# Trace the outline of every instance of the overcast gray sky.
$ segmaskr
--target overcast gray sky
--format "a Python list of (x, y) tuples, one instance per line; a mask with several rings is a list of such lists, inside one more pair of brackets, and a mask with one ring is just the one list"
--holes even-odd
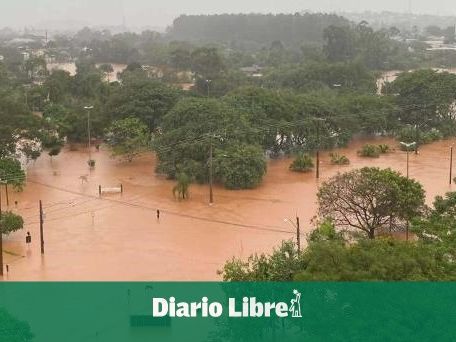
[(306, 10), (321, 11), (362, 11), (366, 10), (379, 11), (386, 10), (400, 12), (408, 11), (410, 1), (413, 13), (424, 13), (448, 15), (456, 15), (456, 0), (316, 0), (161, 0), (22, 0), (0, 0), (0, 27), (5, 26), (22, 27), (26, 25), (35, 25), (47, 22), (69, 22), (73, 21), (91, 25), (114, 25), (122, 23), (122, 18), (124, 13), (128, 26), (152, 26), (163, 27), (171, 24), (172, 20), (180, 14), (259, 12), (293, 12)]

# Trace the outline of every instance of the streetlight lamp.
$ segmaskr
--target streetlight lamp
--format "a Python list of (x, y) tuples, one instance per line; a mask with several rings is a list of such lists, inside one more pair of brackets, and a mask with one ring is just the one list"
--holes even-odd
[(296, 216), (296, 225), (294, 222), (287, 218), (284, 219), (284, 222), (291, 224), (296, 230), (296, 234), (297, 242), (298, 253), (300, 253), (301, 249), (300, 232), (300, 220), (298, 216)]
[(411, 148), (416, 146), (416, 142), (407, 143), (403, 142), (400, 142), (401, 145), (405, 147), (407, 155), (407, 178), (409, 178), (409, 156), (410, 148)]
[(90, 119), (90, 110), (94, 108), (91, 104), (91, 106), (86, 106), (83, 108), (87, 110), (87, 122), (88, 140), (88, 150), (89, 158), (88, 162), (89, 166), (92, 166), (91, 147), (91, 138)]
[(205, 80), (207, 87), (207, 95), (208, 99), (210, 95), (210, 84), (212, 81), (213, 80), (207, 79)]

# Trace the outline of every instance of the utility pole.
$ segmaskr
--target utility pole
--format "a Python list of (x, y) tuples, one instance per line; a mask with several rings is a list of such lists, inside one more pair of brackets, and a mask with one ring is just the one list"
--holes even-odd
[(9, 207), (9, 198), (8, 187), (8, 183), (6, 182), (4, 183), (5, 185), (6, 201), (7, 207)]
[(409, 151), (407, 148), (407, 172), (406, 170), (407, 174), (407, 180), (409, 177)]
[(287, 218), (284, 219), (284, 223), (285, 222), (291, 225), (296, 229), (296, 233), (297, 245), (298, 255), (301, 251), (301, 247), (300, 228), (300, 220), (298, 216), (296, 216), (296, 223), (295, 223), (291, 220)]
[(213, 203), (213, 137), (211, 134), (210, 138), (210, 142), (209, 161), (209, 204), (212, 205)]
[(318, 143), (316, 154), (316, 178), (319, 179), (320, 175), (320, 125), (318, 120), (317, 129), (317, 145)]
[(41, 250), (41, 254), (44, 254), (44, 236), (43, 227), (44, 221), (42, 205), (42, 201), (40, 199), (39, 203), (40, 217), (40, 234)]
[(450, 149), (450, 166), (449, 179), (449, 183), (451, 186), (453, 179), (452, 181), (453, 176), (452, 178), (453, 164), (453, 146), (451, 146)]
[(298, 216), (296, 218), (297, 239), (297, 243), (298, 253), (299, 255), (301, 251), (301, 247), (300, 232), (300, 220)]

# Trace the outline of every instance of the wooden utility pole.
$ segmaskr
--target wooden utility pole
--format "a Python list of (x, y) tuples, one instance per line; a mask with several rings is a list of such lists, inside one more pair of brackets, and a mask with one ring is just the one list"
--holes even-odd
[(407, 148), (407, 172), (406, 170), (407, 180), (409, 177), (409, 151)]
[(300, 220), (298, 216), (296, 218), (297, 239), (297, 243), (298, 253), (299, 255), (301, 251), (301, 247), (300, 230)]
[(44, 233), (43, 229), (44, 221), (42, 205), (42, 201), (40, 199), (39, 203), (40, 217), (40, 238), (41, 250), (41, 254), (44, 254)]
[(212, 142), (213, 138), (211, 134), (210, 141), (209, 161), (209, 204), (212, 205), (213, 203), (213, 140)]
[(9, 198), (8, 187), (8, 183), (6, 182), (4, 183), (5, 185), (6, 201), (7, 207), (9, 207)]

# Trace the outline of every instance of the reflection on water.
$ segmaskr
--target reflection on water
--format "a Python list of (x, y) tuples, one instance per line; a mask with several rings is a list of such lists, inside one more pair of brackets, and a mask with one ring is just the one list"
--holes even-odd
[[(25, 229), (5, 238), (6, 260), (10, 267), (6, 279), (15, 280), (218, 280), (216, 272), (226, 261), (234, 256), (245, 258), (253, 252), (269, 252), (283, 240), (294, 238), (293, 228), (283, 221), (297, 214), (301, 217), (304, 235), (311, 230), (311, 221), (317, 211), (316, 194), (318, 183), (340, 171), (365, 166), (391, 167), (404, 173), (406, 169), (406, 154), (398, 150), (377, 159), (366, 159), (357, 156), (356, 152), (365, 141), (357, 141), (338, 152), (348, 156), (352, 162), (350, 166), (330, 166), (328, 153), (324, 153), (321, 162), (321, 180), (317, 181), (314, 174), (299, 174), (288, 171), (290, 159), (271, 161), (263, 184), (256, 190), (229, 191), (217, 186), (214, 191), (215, 205), (208, 206), (208, 187), (203, 185), (191, 186), (190, 201), (176, 201), (172, 195), (173, 182), (154, 174), (155, 160), (152, 154), (146, 155), (130, 163), (120, 163), (110, 158), (108, 151), (93, 152), (97, 163), (96, 169), (88, 172), (86, 151), (65, 151), (51, 161), (45, 154), (28, 170), (29, 183), (23, 193), (11, 195), (11, 202), (18, 201), (17, 211), (25, 218)], [(428, 204), (437, 195), (453, 189), (449, 184), (449, 148), (456, 140), (446, 140), (422, 147), (419, 155), (410, 154), (410, 176), (420, 181), (426, 189)], [(45, 256), (40, 256), (38, 200), (43, 200), (45, 215)], [(111, 187), (123, 184), (124, 193), (98, 197), (98, 185)], [(25, 237), (27, 230), (32, 234), (32, 244), (26, 248)], [(396, 144), (392, 139), (380, 138), (374, 142)], [(160, 220), (156, 216), (156, 208), (161, 210)], [(87, 183), (80, 179), (87, 174)]]

